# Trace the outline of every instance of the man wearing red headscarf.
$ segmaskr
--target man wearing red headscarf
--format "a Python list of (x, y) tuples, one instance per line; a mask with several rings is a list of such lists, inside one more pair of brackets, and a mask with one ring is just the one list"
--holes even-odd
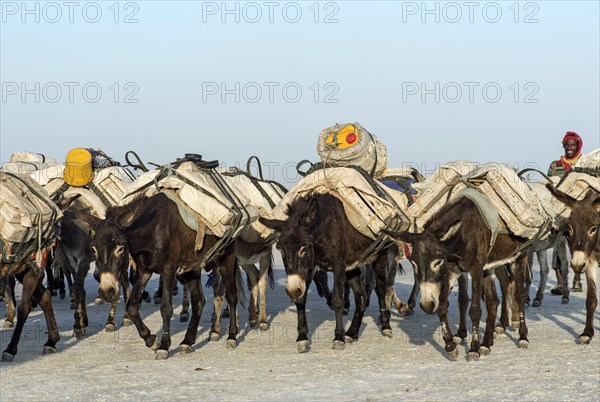
[[(581, 151), (583, 144), (581, 137), (575, 132), (568, 131), (563, 138), (562, 143), (564, 150), (564, 155), (558, 160), (552, 162), (548, 170), (548, 175), (563, 177), (577, 162), (581, 156)], [(559, 295), (563, 294), (561, 285), (568, 286), (568, 278), (562, 278), (560, 267), (564, 264), (568, 264), (566, 257), (566, 240), (563, 235), (559, 233), (553, 250), (552, 261), (552, 266), (556, 273), (558, 285), (551, 290), (552, 295)], [(574, 274), (572, 291), (577, 292), (582, 292), (582, 287), (580, 274)], [(566, 271), (568, 275), (568, 270), (564, 270)]]
[(570, 170), (573, 165), (578, 161), (581, 156), (581, 151), (583, 144), (581, 137), (577, 133), (568, 131), (563, 138), (562, 143), (565, 153), (559, 160), (552, 162), (549, 168), (548, 173), (549, 176), (557, 176), (561, 177)]

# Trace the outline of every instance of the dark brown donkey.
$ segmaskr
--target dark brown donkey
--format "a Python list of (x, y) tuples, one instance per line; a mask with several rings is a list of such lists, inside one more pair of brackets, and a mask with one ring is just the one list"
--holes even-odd
[[(201, 266), (205, 250), (211, 249), (219, 239), (206, 234), (201, 251), (195, 252), (196, 232), (186, 225), (180, 215), (177, 205), (164, 194), (160, 193), (150, 197), (138, 197), (125, 206), (112, 207), (107, 210), (106, 219), (98, 222), (95, 227), (95, 236), (91, 243), (96, 259), (97, 268), (100, 279), (99, 293), (106, 300), (111, 302), (118, 298), (120, 279), (126, 275), (129, 264), (129, 254), (135, 262), (139, 275), (127, 304), (127, 310), (146, 346), (156, 351), (155, 359), (167, 359), (171, 342), (170, 331), (170, 322), (173, 314), (172, 293), (176, 279), (182, 282), (190, 292), (192, 311), (190, 321), (184, 338), (179, 347), (180, 353), (190, 353), (196, 340), (197, 331), (205, 300), (200, 284)], [(235, 275), (237, 269), (233, 243), (229, 243), (221, 253), (217, 253), (207, 266), (216, 266), (225, 284), (230, 316), (229, 334), (227, 346), (233, 349), (237, 344), (237, 314), (236, 309), (238, 298)], [(153, 273), (160, 274), (163, 284), (162, 304), (160, 308), (163, 321), (162, 336), (160, 340), (151, 333), (140, 317), (138, 302), (144, 288)]]
[(575, 273), (585, 273), (587, 280), (586, 311), (586, 322), (584, 330), (579, 339), (581, 344), (589, 344), (594, 335), (593, 318), (598, 303), (597, 296), (597, 271), (600, 259), (600, 193), (592, 189), (588, 190), (584, 198), (579, 201), (548, 184), (547, 187), (551, 192), (553, 196), (572, 209), (570, 215), (565, 222), (567, 239), (572, 247), (572, 254), (571, 265)]
[[(458, 356), (458, 349), (448, 322), (448, 295), (453, 285), (465, 272), (470, 274), (472, 279), (472, 293), (469, 313), (472, 325), (472, 339), (466, 360), (477, 360), (481, 354), (488, 354), (493, 343), (498, 297), (491, 283), (493, 275), (484, 276), (484, 271), (515, 261), (511, 266), (516, 283), (516, 299), (520, 307), (519, 316), (519, 347), (526, 348), (528, 344), (527, 331), (524, 314), (524, 304), (526, 300), (525, 285), (525, 272), (527, 257), (527, 239), (505, 234), (499, 234), (491, 246), (492, 233), (474, 202), (469, 198), (464, 197), (442, 207), (424, 226), (424, 231), (418, 234), (406, 232), (389, 234), (397, 239), (413, 245), (411, 260), (417, 273), (420, 285), (421, 297), (420, 307), (428, 314), (437, 313), (440, 320), (445, 349), (450, 360), (456, 360)], [(481, 306), (482, 292), (484, 292), (487, 313), (485, 333), (481, 345), (479, 338), (479, 326), (482, 313)]]
[[(333, 272), (334, 279), (332, 298), (332, 305), (336, 315), (336, 325), (333, 349), (343, 349), (345, 345), (357, 339), (366, 306), (366, 294), (360, 280), (360, 266), (375, 261), (373, 265), (376, 278), (376, 291), (379, 301), (382, 332), (384, 336), (392, 337), (389, 303), (386, 303), (387, 249), (370, 255), (365, 260), (361, 260), (361, 255), (373, 244), (373, 240), (363, 235), (354, 228), (345, 215), (343, 204), (335, 197), (329, 194), (317, 194), (296, 199), (288, 208), (286, 221), (260, 218), (260, 223), (281, 233), (277, 245), (282, 255), (287, 277), (286, 292), (296, 305), (298, 318), (298, 332), (297, 345), (299, 353), (309, 351), (308, 329), (305, 308), (307, 290), (315, 274), (316, 266)], [(344, 333), (342, 319), (344, 303), (344, 288), (347, 280), (353, 291), (356, 309), (349, 329)]]

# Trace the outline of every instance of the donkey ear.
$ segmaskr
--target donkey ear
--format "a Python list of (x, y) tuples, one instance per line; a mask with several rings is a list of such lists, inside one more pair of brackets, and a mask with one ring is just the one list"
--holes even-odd
[(448, 227), (446, 228), (442, 228), (436, 232), (436, 236), (439, 240), (443, 242), (447, 241), (451, 239), (457, 234), (459, 230), (462, 225), (462, 221), (460, 220), (453, 223)]
[(309, 200), (309, 204), (306, 210), (300, 219), (301, 224), (305, 226), (310, 226), (316, 219), (318, 215), (319, 211), (319, 203), (317, 198), (313, 197)]
[(93, 230), (96, 226), (102, 219), (88, 213), (81, 213), (77, 215), (83, 222), (84, 222)]
[(407, 231), (399, 232), (394, 232), (383, 229), (382, 232), (383, 233), (387, 235), (396, 240), (412, 245), (414, 242), (416, 234)]
[(600, 197), (597, 197), (592, 203), (592, 205), (595, 211), (600, 215)]
[(281, 232), (283, 229), (285, 223), (286, 222), (282, 220), (263, 218), (265, 217), (259, 217), (259, 222), (268, 228), (269, 228), (277, 232)]
[(573, 207), (577, 201), (576, 199), (572, 197), (551, 185), (552, 184), (546, 183), (546, 187), (551, 193), (554, 197), (564, 204), (571, 208), (573, 208)]

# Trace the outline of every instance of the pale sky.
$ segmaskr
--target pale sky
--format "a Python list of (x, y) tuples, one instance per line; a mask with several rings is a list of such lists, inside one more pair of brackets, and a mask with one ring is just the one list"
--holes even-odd
[(600, 147), (599, 1), (402, 2), (398, 1), (216, 2), (177, 1), (89, 2), (1, 1), (0, 76), (2, 95), (0, 106), (1, 162), (6, 162), (12, 152), (28, 150), (63, 160), (70, 147), (97, 147), (124, 163), (124, 152), (135, 149), (145, 162), (167, 163), (189, 151), (230, 165), (243, 164), (253, 154), (269, 165), (268, 176), (288, 184), (298, 181), (293, 165), (303, 159), (318, 161), (316, 146), (319, 130), (336, 123), (359, 122), (387, 145), (390, 167), (410, 163), (428, 175), (437, 164), (459, 159), (502, 162), (518, 167), (532, 166), (544, 169), (562, 154), (561, 140), (566, 131), (576, 131), (584, 138), (584, 153)]

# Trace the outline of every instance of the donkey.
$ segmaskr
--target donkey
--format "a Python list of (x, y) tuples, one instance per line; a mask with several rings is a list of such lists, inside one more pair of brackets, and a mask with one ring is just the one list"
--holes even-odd
[[(305, 307), (308, 288), (315, 274), (316, 266), (332, 271), (334, 276), (332, 302), (336, 318), (335, 337), (333, 343), (333, 349), (343, 349), (346, 343), (350, 343), (357, 339), (366, 306), (366, 295), (360, 280), (360, 266), (375, 261), (376, 289), (379, 300), (383, 336), (392, 337), (389, 304), (385, 303), (387, 290), (392, 293), (393, 289), (386, 289), (387, 263), (387, 250), (372, 254), (361, 261), (361, 254), (371, 246), (374, 241), (356, 230), (346, 217), (342, 202), (330, 194), (314, 194), (311, 196), (298, 198), (289, 205), (287, 213), (288, 219), (284, 221), (273, 219), (259, 218), (264, 225), (280, 233), (277, 247), (282, 255), (287, 277), (286, 293), (296, 305), (298, 318), (298, 330), (297, 347), (299, 352), (307, 352), (310, 347)], [(355, 300), (355, 311), (350, 327), (345, 333), (342, 322), (344, 302), (344, 288), (347, 281), (353, 291)]]
[[(94, 258), (90, 245), (92, 239), (93, 227), (97, 218), (85, 211), (80, 203), (75, 203), (64, 211), (60, 234), (58, 238), (52, 270), (56, 272), (62, 270), (73, 277), (73, 287), (75, 312), (74, 317), (75, 321), (73, 327), (75, 337), (83, 336), (88, 325), (88, 320), (85, 301), (86, 295), (84, 283), (90, 269), (90, 265)], [(115, 320), (116, 300), (111, 306), (105, 328), (107, 332), (115, 331)], [(129, 287), (125, 277), (122, 286), (127, 300)], [(125, 313), (122, 325), (131, 325), (132, 323)]]
[(6, 304), (6, 315), (5, 320), (3, 326), (5, 328), (14, 328), (14, 321), (16, 313), (15, 302), (15, 290), (16, 280), (14, 276), (4, 277), (0, 278), (0, 301), (4, 300)]
[[(105, 300), (111, 302), (117, 300), (120, 279), (126, 276), (130, 254), (135, 262), (139, 275), (127, 304), (127, 310), (146, 346), (155, 351), (155, 359), (166, 359), (171, 345), (170, 323), (173, 312), (172, 295), (175, 279), (181, 281), (190, 293), (192, 313), (185, 336), (179, 347), (180, 353), (188, 353), (192, 351), (192, 346), (195, 342), (201, 314), (205, 304), (205, 299), (200, 285), (201, 265), (205, 250), (210, 249), (220, 239), (212, 235), (205, 235), (202, 250), (195, 252), (196, 232), (188, 227), (183, 220), (175, 203), (161, 192), (151, 197), (140, 196), (125, 206), (111, 207), (107, 210), (106, 219), (98, 221), (95, 225), (95, 236), (91, 244), (100, 278), (99, 293)], [(214, 264), (218, 269), (226, 288), (226, 295), (230, 313), (229, 333), (227, 347), (232, 348), (237, 347), (237, 308), (238, 296), (235, 280), (236, 262), (234, 244), (230, 243), (207, 264), (207, 269)], [(162, 336), (160, 340), (150, 332), (140, 316), (138, 301), (148, 281), (153, 273), (159, 273), (163, 281), (162, 303), (160, 309), (163, 322)]]
[(555, 198), (572, 209), (570, 215), (565, 222), (566, 231), (565, 233), (572, 250), (571, 266), (575, 273), (581, 274), (585, 273), (587, 281), (586, 310), (586, 322), (584, 330), (579, 338), (580, 344), (589, 344), (594, 336), (593, 318), (598, 302), (596, 293), (597, 271), (600, 259), (600, 193), (592, 189), (588, 190), (584, 198), (579, 201), (565, 193), (548, 184), (547, 187)]
[[(472, 293), (469, 313), (472, 325), (472, 336), (467, 361), (477, 360), (481, 354), (488, 355), (493, 344), (494, 329), (498, 299), (493, 283), (493, 275), (484, 276), (484, 272), (514, 261), (511, 265), (512, 274), (516, 282), (516, 297), (519, 308), (519, 348), (528, 348), (527, 329), (524, 315), (525, 291), (525, 273), (528, 243), (528, 239), (518, 237), (511, 234), (498, 234), (495, 242), (491, 243), (492, 233), (474, 201), (465, 196), (445, 205), (425, 224), (423, 233), (398, 232), (389, 234), (395, 238), (413, 246), (413, 251), (410, 259), (418, 275), (421, 294), (420, 307), (428, 314), (437, 313), (440, 321), (446, 351), (450, 360), (456, 360), (458, 356), (457, 346), (449, 325), (447, 316), (449, 291), (457, 280), (466, 272), (470, 274), (472, 279)], [(480, 306), (483, 291), (487, 312), (485, 333), (481, 344), (479, 338), (479, 325), (482, 311)]]

